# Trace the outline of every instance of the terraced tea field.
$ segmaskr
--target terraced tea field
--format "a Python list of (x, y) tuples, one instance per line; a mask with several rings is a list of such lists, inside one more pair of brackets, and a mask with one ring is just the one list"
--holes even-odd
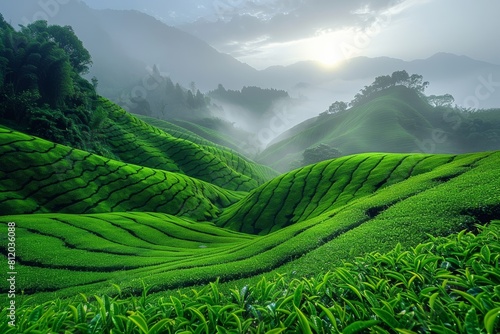
[[(500, 244), (500, 221), (494, 221), (486, 227), (481, 226), (478, 235), (465, 231), (443, 238), (434, 238), (406, 251), (399, 245), (387, 253), (371, 252), (350, 262), (338, 265), (335, 269), (309, 278), (291, 279), (282, 274), (270, 279), (263, 278), (254, 284), (227, 290), (217, 281), (185, 293), (180, 291), (164, 296), (151, 295), (148, 287), (144, 287), (140, 296), (125, 296), (120, 286), (115, 286), (117, 296), (111, 298), (107, 295), (90, 298), (83, 294), (74, 299), (49, 301), (38, 306), (23, 304), (17, 311), (20, 317), (15, 328), (0, 323), (0, 332), (7, 333), (34, 331), (63, 333), (70, 332), (173, 333), (179, 332), (230, 333), (357, 333), (369, 331), (379, 333), (415, 333), (424, 332), (447, 333), (497, 333), (500, 329), (498, 318), (500, 299), (498, 268)], [(0, 315), (4, 317), (8, 314), (5, 308)]]
[[(170, 134), (156, 127), (150, 125), (126, 112), (118, 106), (102, 98), (101, 102), (108, 114), (109, 120), (101, 131), (105, 134), (106, 141), (112, 146), (112, 152), (122, 161), (146, 167), (179, 173), (199, 179), (230, 190), (241, 190), (248, 191), (278, 175), (275, 171), (262, 165), (258, 165), (232, 150), (214, 144), (200, 138), (178, 127)], [(164, 122), (160, 122), (169, 132), (174, 125)]]
[(0, 128), (1, 140), (0, 153), (3, 162), (0, 168), (0, 211), (4, 214), (27, 214), (53, 212), (64, 213), (87, 213), (129, 211), (148, 211), (169, 213), (182, 216), (186, 215), (199, 220), (215, 217), (220, 207), (229, 205), (242, 197), (240, 193), (223, 189), (212, 184), (177, 173), (168, 172), (111, 160), (95, 155), (53, 143), (1, 127)]
[[(149, 125), (102, 99), (109, 116), (103, 134), (118, 160), (114, 160), (54, 143), (0, 125), (0, 229), (5, 230), (14, 222), (16, 227), (16, 268), (20, 299), (34, 305), (58, 298), (73, 298), (81, 293), (88, 295), (137, 295), (146, 291), (160, 294), (218, 281), (223, 289), (231, 289), (231, 284), (252, 285), (262, 276), (269, 278), (284, 274), (291, 286), (293, 277), (308, 277), (333, 270), (344, 262), (374, 251), (386, 252), (396, 247), (414, 247), (429, 240), (429, 236), (446, 236), (463, 229), (474, 231), (476, 227), (500, 219), (500, 152), (449, 155), (370, 153), (348, 156), (311, 165), (278, 176), (270, 169), (168, 123), (157, 122), (164, 130)], [(2, 261), (7, 261), (7, 238), (5, 232), (0, 238)], [(0, 301), (6, 301), (6, 287), (2, 285)]]
[[(129, 291), (139, 291), (143, 281), (157, 291), (199, 284), (217, 279), (228, 280), (254, 276), (303, 262), (300, 258), (315, 257), (322, 258), (307, 267), (309, 271), (339, 261), (339, 256), (351, 257), (365, 252), (394, 246), (398, 241), (411, 246), (426, 239), (426, 234), (443, 235), (496, 217), (500, 200), (499, 167), (499, 153), (483, 153), (466, 155), (372, 154), (357, 155), (324, 162), (293, 171), (276, 178), (249, 192), (236, 192), (181, 174), (114, 161), (35, 138), (1, 127), (2, 137), (1, 154), (8, 163), (2, 165), (0, 174), (1, 196), (2, 224), (15, 221), (19, 238), (23, 245), (17, 253), (24, 292), (42, 299), (53, 295), (70, 296), (80, 291), (98, 291), (112, 293), (111, 282)], [(345, 238), (352, 239), (349, 248), (345, 244)]]

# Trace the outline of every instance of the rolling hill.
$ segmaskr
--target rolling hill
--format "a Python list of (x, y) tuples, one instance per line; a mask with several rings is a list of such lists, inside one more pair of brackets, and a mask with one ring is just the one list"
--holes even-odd
[[(95, 131), (107, 145), (112, 159), (44, 140), (4, 126), (0, 126), (0, 226), (6, 229), (14, 227), (17, 243), (15, 263), (19, 299), (25, 301), (19, 310), (24, 323), (40, 328), (47, 325), (53, 330), (83, 321), (88, 329), (122, 325), (112, 321), (105, 312), (97, 318), (96, 312), (78, 316), (77, 306), (48, 315), (49, 323), (44, 323), (36, 315), (67, 298), (80, 294), (90, 303), (86, 296), (104, 294), (114, 302), (123, 297), (151, 293), (161, 296), (176, 290), (211, 283), (211, 289), (231, 289), (236, 284), (244, 286), (281, 275), (284, 288), (275, 292), (287, 295), (287, 288), (297, 285), (295, 277), (302, 279), (321, 273), (330, 281), (328, 272), (348, 260), (373, 252), (388, 252), (395, 247), (418, 247), (432, 236), (446, 236), (464, 229), (475, 232), (477, 228), (499, 219), (500, 205), (500, 151), (468, 154), (364, 153), (321, 162), (279, 175), (269, 168), (257, 164), (232, 151), (166, 122), (133, 116), (107, 100), (101, 99), (98, 104), (106, 111), (107, 119)], [(196, 312), (172, 299), (173, 303), (163, 306), (178, 312), (174, 322), (182, 318), (182, 312)], [(0, 239), (2, 260), (7, 261), (9, 240), (5, 234)], [(123, 316), (132, 333), (133, 319), (142, 311), (133, 307), (134, 312)], [(341, 323), (342, 328), (368, 319), (361, 315)], [(304, 326), (303, 319), (291, 317), (285, 327)], [(481, 283), (488, 290), (499, 278), (489, 273), (488, 280)], [(294, 306), (301, 312), (312, 312), (296, 300)], [(7, 301), (7, 286), (1, 286), (2, 303)], [(146, 316), (151, 326), (168, 325)], [(241, 314), (246, 319), (258, 319), (258, 313)], [(278, 331), (278, 323), (262, 322)], [(201, 317), (209, 317), (202, 307)]]
[(255, 163), (238, 153), (197, 136), (191, 132), (167, 122), (143, 118), (160, 126), (167, 131), (154, 127), (125, 111), (108, 100), (102, 99), (101, 104), (107, 113), (107, 120), (99, 131), (104, 140), (108, 145), (112, 154), (122, 161), (139, 165), (183, 174), (212, 183), (221, 187), (232, 190), (249, 190), (276, 176), (277, 172), (269, 168)]
[(257, 160), (262, 163), (267, 164), (281, 171), (290, 170), (293, 162), (301, 159), (303, 151), (323, 143), (333, 146), (346, 155), (367, 152), (395, 152), (446, 153), (463, 153), (481, 150), (494, 150), (500, 148), (500, 142), (497, 138), (500, 132), (498, 127), (482, 131), (477, 135), (484, 136), (489, 131), (488, 138), (484, 137), (481, 141), (482, 148), (471, 147), (472, 136), (469, 141), (464, 137), (469, 134), (466, 128), (467, 118), (470, 120), (484, 118), (486, 114), (498, 118), (490, 112), (471, 114), (459, 114), (455, 111), (439, 110), (431, 106), (413, 91), (403, 86), (398, 86), (380, 92), (366, 103), (339, 113), (323, 115), (310, 119), (285, 132), (273, 141), (260, 155)]
[[(2, 128), (2, 157), (7, 158), (1, 172), (1, 223), (15, 222), (17, 236), (24, 243), (16, 255), (25, 293), (44, 299), (55, 294), (67, 297), (79, 291), (109, 291), (109, 283), (118, 283), (122, 288), (137, 291), (142, 281), (155, 286), (154, 291), (177, 288), (212, 281), (218, 277), (224, 280), (255, 276), (297, 262), (299, 257), (321, 255), (324, 261), (337, 263), (341, 254), (359, 255), (368, 251), (389, 249), (397, 244), (414, 245), (425, 240), (428, 234), (444, 235), (498, 218), (500, 195), (498, 152), (462, 155), (386, 154), (356, 155), (312, 165), (283, 175), (268, 182), (248, 193), (225, 190), (205, 182), (179, 174), (109, 160)], [(326, 251), (332, 247), (340, 247), (334, 254)], [(351, 239), (349, 248), (345, 248), (345, 239)], [(314, 264), (307, 266), (308, 270), (316, 270)], [(17, 180), (25, 180), (21, 186)]]
[[(307, 121), (286, 133), (261, 156), (265, 163), (284, 170), (283, 175), (234, 151), (235, 140), (211, 128), (187, 122), (171, 123), (129, 113), (96, 93), (97, 81), (88, 82), (81, 77), (91, 59), (71, 58), (65, 47), (75, 47), (85, 53), (71, 27), (50, 27), (41, 22), (17, 32), (2, 18), (0, 70), (0, 256), (6, 268), (0, 289), (0, 333), (268, 333), (345, 333), (497, 333), (500, 329), (500, 237), (500, 163), (498, 109), (473, 114), (445, 107), (431, 107), (419, 94), (425, 87), (421, 77), (394, 75), (386, 85), (382, 77), (355, 99), (357, 107)], [(178, 32), (133, 11), (108, 14), (111, 34), (126, 33), (137, 41), (126, 47), (146, 46), (161, 37), (184, 37)], [(285, 166), (303, 150), (325, 141), (342, 149), (344, 156), (288, 171)], [(56, 11), (75, 11), (83, 21), (89, 9), (78, 2), (58, 3)], [(187, 51), (199, 48), (218, 56), (186, 35)], [(119, 32), (112, 30), (129, 20), (134, 22)], [(84, 23), (98, 32), (101, 27), (93, 21)], [(47, 10), (46, 3), (28, 1), (28, 6), (38, 5)], [(175, 59), (184, 51), (174, 50), (169, 55)], [(74, 41), (69, 46), (59, 33)], [(416, 91), (397, 85), (402, 82)]]

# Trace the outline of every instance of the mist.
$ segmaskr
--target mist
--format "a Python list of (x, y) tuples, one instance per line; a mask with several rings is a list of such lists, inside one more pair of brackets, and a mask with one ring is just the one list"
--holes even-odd
[[(414, 32), (409, 30), (408, 22), (418, 20), (432, 6), (442, 8), (433, 0), (424, 4), (406, 0), (396, 5), (373, 1), (365, 7), (361, 1), (346, 2), (314, 1), (315, 6), (298, 1), (265, 3), (234, 2), (216, 9), (212, 3), (191, 1), (191, 5), (199, 4), (198, 9), (178, 3), (172, 6), (132, 1), (117, 6), (110, 2), (52, 0), (43, 4), (36, 0), (28, 0), (21, 2), (2, 2), (0, 11), (10, 23), (26, 25), (37, 19), (45, 19), (51, 24), (70, 25), (92, 55), (93, 65), (86, 77), (98, 79), (97, 92), (132, 112), (169, 121), (189, 121), (219, 132), (235, 147), (254, 158), (271, 145), (287, 137), (289, 131), (323, 113), (336, 101), (350, 102), (356, 94), (377, 77), (401, 70), (422, 75), (430, 84), (425, 94), (451, 94), (457, 106), (473, 110), (500, 107), (500, 66), (491, 55), (500, 55), (496, 45), (485, 43), (478, 52), (479, 40), (473, 39), (460, 40), (460, 49), (452, 38), (443, 42), (441, 30), (435, 30), (436, 39), (429, 32), (425, 45), (409, 38)], [(236, 91), (249, 86), (287, 91), (289, 99), (274, 101), (272, 107), (257, 113), (239, 104), (207, 97), (219, 84)], [(488, 17), (493, 5), (479, 4), (473, 9)], [(428, 27), (447, 26), (442, 22), (428, 21), (418, 34), (432, 30)], [(468, 6), (450, 8), (450, 14), (467, 10)], [(476, 33), (476, 28), (469, 28), (468, 37)], [(256, 63), (269, 65), (255, 68), (250, 65)], [(449, 18), (450, 24), (457, 24), (455, 18)], [(456, 25), (457, 33), (465, 28)], [(405, 30), (396, 35), (397, 27)], [(417, 46), (421, 51), (410, 54)], [(397, 51), (404, 48), (408, 49), (404, 54)], [(390, 35), (393, 39), (389, 45), (387, 40)], [(488, 27), (497, 24), (488, 21)], [(442, 43), (436, 48), (437, 39)]]

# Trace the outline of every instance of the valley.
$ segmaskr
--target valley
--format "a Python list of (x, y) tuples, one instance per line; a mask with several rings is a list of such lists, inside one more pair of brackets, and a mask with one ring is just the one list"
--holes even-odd
[[(434, 95), (425, 92), (430, 83), (421, 75), (392, 68), (404, 61), (356, 58), (342, 69), (315, 73), (309, 63), (256, 70), (184, 32), (138, 11), (95, 10), (78, 1), (61, 7), (60, 21), (70, 20), (80, 9), (89, 22), (75, 21), (76, 29), (39, 20), (16, 29), (0, 14), (0, 258), (5, 278), (0, 286), (0, 333), (270, 333), (441, 333), (492, 334), (500, 331), (500, 108), (468, 108), (454, 103), (452, 94)], [(317, 102), (280, 86), (280, 81), (304, 89), (323, 84), (337, 74), (357, 80), (357, 70), (374, 82), (363, 87), (349, 103), (332, 94), (327, 110), (313, 108), (278, 132), (272, 121), (278, 107), (308, 109)], [(428, 61), (407, 62), (415, 68), (431, 69), (425, 63), (449, 63), (439, 81), (464, 64), (464, 75), (496, 66), (442, 53)], [(140, 81), (140, 59), (157, 64), (167, 58), (176, 71), (167, 76), (155, 64), (150, 77)], [(91, 71), (92, 59), (76, 31), (94, 23), (82, 38), (101, 33), (91, 48), (97, 64)], [(187, 77), (205, 76), (200, 86), (211, 86), (211, 91), (202, 93), (195, 82), (178, 84)], [(379, 63), (385, 75), (374, 74), (370, 64)], [(123, 91), (145, 90), (144, 96), (132, 97)], [(220, 78), (231, 82), (228, 89), (215, 84)], [(123, 54), (122, 64), (104, 65)], [(147, 90), (150, 78), (157, 79), (155, 89)], [(140, 55), (153, 44), (149, 60)], [(139, 43), (124, 45), (125, 35)], [(106, 54), (105, 43), (114, 46), (113, 53)], [(23, 11), (19, 6), (11, 6), (9, 12)], [(134, 22), (122, 32), (125, 21)], [(267, 130), (269, 143), (261, 141)], [(295, 84), (302, 77), (310, 83)], [(202, 53), (205, 62), (196, 63)]]

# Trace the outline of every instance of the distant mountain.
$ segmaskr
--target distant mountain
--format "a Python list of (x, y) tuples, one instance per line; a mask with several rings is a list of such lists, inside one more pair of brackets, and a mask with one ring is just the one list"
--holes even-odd
[[(71, 1), (66, 4), (55, 2), (50, 6), (36, 0), (26, 0), (0, 4), (0, 11), (13, 25), (26, 24), (34, 19), (47, 19), (51, 24), (71, 25), (93, 57), (94, 65), (89, 76), (95, 75), (99, 80), (99, 93), (118, 101), (123, 90), (130, 91), (130, 87), (136, 87), (135, 92), (146, 92), (155, 86), (151, 79), (151, 69), (155, 63), (163, 74), (187, 87), (193, 81), (202, 92), (215, 89), (219, 83), (230, 89), (240, 89), (244, 86), (258, 86), (264, 88), (286, 89), (295, 96), (304, 95), (313, 98), (318, 106), (309, 109), (317, 114), (324, 110), (312, 110), (337, 100), (348, 100), (362, 87), (375, 77), (401, 70), (422, 75), (432, 83), (427, 92), (434, 94), (452, 93), (458, 104), (484, 108), (500, 106), (500, 88), (496, 82), (500, 82), (500, 66), (448, 53), (439, 53), (427, 59), (408, 61), (386, 57), (358, 57), (347, 60), (330, 69), (314, 61), (304, 61), (288, 66), (275, 66), (259, 71), (226, 54), (221, 53), (200, 39), (176, 28), (169, 26), (146, 14), (137, 11), (93, 10), (80, 1)], [(481, 96), (476, 98), (477, 88), (485, 82), (493, 82)], [(144, 83), (137, 87), (137, 82)]]
[(73, 1), (47, 9), (35, 0), (0, 4), (0, 13), (15, 26), (19, 24), (26, 24), (34, 19), (48, 19), (49, 24), (71, 25), (93, 57), (94, 65), (90, 75), (96, 75), (100, 82), (99, 90), (102, 94), (111, 97), (123, 88), (140, 80), (147, 81), (151, 73), (146, 69), (157, 65), (163, 74), (167, 74), (173, 81), (187, 86), (193, 80), (199, 88), (205, 90), (214, 89), (219, 82), (231, 87), (246, 84), (258, 71), (247, 65), (240, 62), (228, 55), (220, 53), (203, 41), (178, 29), (168, 26), (152, 17), (137, 11), (95, 10), (90, 8), (82, 2)]
[(346, 155), (367, 152), (381, 152), (462, 153), (500, 149), (500, 110), (495, 110), (469, 114), (456, 112), (451, 109), (432, 107), (414, 91), (402, 86), (396, 86), (380, 92), (365, 104), (335, 114), (324, 114), (301, 123), (277, 137), (260, 155), (257, 160), (261, 163), (269, 165), (278, 170), (284, 171), (299, 167), (295, 164), (301, 160), (305, 150), (316, 147), (321, 144), (329, 145), (339, 150)]
[[(500, 106), (500, 65), (480, 61), (464, 56), (447, 53), (438, 53), (426, 59), (410, 61), (386, 57), (369, 58), (365, 57), (357, 57), (345, 61), (332, 68), (327, 68), (316, 62), (310, 61), (301, 62), (288, 66), (274, 66), (263, 70), (261, 74), (267, 83), (277, 88), (291, 88), (290, 83), (305, 83), (312, 87), (327, 89), (332, 92), (332, 99), (346, 99), (346, 92), (345, 85), (353, 87), (352, 83), (357, 82), (359, 87), (370, 82), (374, 77), (391, 73), (398, 70), (405, 70), (410, 73), (417, 73), (423, 75), (426, 80), (430, 81), (428, 92), (432, 94), (442, 94), (449, 93), (453, 95), (457, 104), (472, 107), (479, 101), (477, 108), (490, 108)], [(488, 91), (484, 91), (484, 96), (475, 97), (477, 86), (484, 85), (485, 81), (493, 81), (493, 87), (485, 87)], [(350, 89), (352, 96), (357, 92)]]

